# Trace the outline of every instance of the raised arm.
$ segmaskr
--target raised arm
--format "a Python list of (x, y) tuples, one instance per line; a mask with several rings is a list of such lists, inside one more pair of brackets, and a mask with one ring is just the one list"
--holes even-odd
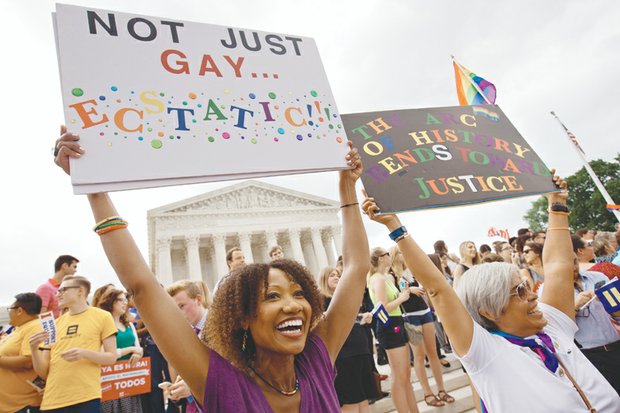
[[(182, 375), (198, 400), (203, 400), (204, 390), (209, 364), (209, 350), (199, 340), (177, 306), (161, 286), (144, 260), (128, 229), (119, 229), (101, 235), (101, 241), (108, 259), (124, 287), (135, 296), (135, 303), (145, 324), (164, 356)], [(56, 142), (57, 154), (55, 163), (69, 174), (69, 158), (79, 158), (85, 153), (78, 143), (79, 137), (61, 127), (61, 138)], [(96, 223), (106, 218), (119, 215), (108, 195), (104, 193), (87, 195)]]
[[(546, 194), (549, 206), (549, 216), (547, 232), (542, 259), (545, 272), (545, 283), (541, 298), (541, 302), (552, 306), (566, 314), (571, 319), (575, 319), (573, 276), (573, 267), (574, 255), (569, 231), (567, 200), (568, 194), (566, 182), (554, 175), (554, 182), (562, 191)], [(556, 171), (552, 170), (552, 174)]]
[[(356, 149), (352, 149), (347, 156), (347, 162), (353, 169), (341, 171), (339, 175), (339, 188), (343, 227), (343, 272), (333, 298), (323, 320), (316, 330), (326, 346), (333, 364), (353, 325), (359, 311), (364, 292), (366, 276), (369, 269), (369, 251), (366, 233), (363, 225), (355, 188), (356, 182), (362, 172), (362, 164)], [(352, 147), (350, 141), (348, 146)]]
[[(424, 288), (427, 294), (432, 300), (435, 309), (440, 318), (453, 347), (461, 356), (467, 353), (471, 343), (473, 332), (473, 321), (453, 289), (441, 273), (426, 254), (413, 239), (410, 235), (399, 240), (398, 244), (408, 268), (415, 269), (415, 277)], [(402, 226), (397, 216), (392, 214), (376, 215), (379, 210), (373, 198), (368, 197), (364, 202), (362, 206), (363, 211), (368, 214), (369, 218), (386, 226), (390, 233)]]

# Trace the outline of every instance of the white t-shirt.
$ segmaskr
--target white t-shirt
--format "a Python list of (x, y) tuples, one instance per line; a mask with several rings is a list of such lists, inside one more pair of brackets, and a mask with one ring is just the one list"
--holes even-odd
[[(588, 412), (586, 405), (560, 366), (554, 373), (547, 369), (538, 355), (529, 348), (516, 345), (509, 342), (503, 337), (492, 334), (474, 322), (474, 331), (471, 346), (468, 353), (460, 359), (490, 413), (508, 413), (512, 412), (545, 413), (555, 412), (570, 413), (581, 413)], [(585, 394), (594, 408), (601, 413), (620, 413), (620, 398), (613, 388), (576, 346), (573, 341), (577, 326), (574, 321), (558, 310), (542, 303), (538, 304), (548, 322), (544, 330), (552, 339), (558, 356)]]

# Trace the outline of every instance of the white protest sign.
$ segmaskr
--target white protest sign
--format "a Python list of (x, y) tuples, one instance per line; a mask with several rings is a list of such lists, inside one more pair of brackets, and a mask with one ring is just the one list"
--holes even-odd
[(87, 154), (72, 164), (72, 179), (76, 192), (94, 192), (101, 183), (117, 189), (210, 181), (283, 174), (322, 171), (346, 168), (347, 139), (314, 40), (303, 37), (189, 22), (58, 4), (54, 16), (65, 118), (68, 128), (79, 135)]

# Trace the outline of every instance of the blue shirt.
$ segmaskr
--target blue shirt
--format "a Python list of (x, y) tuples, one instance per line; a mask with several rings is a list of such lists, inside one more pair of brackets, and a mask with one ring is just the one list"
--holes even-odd
[[(589, 303), (586, 307), (576, 313), (575, 321), (579, 328), (574, 338), (586, 349), (597, 347), (618, 341), (620, 337), (617, 331), (611, 321), (610, 316), (605, 310), (601, 302), (597, 298)], [(579, 276), (582, 282), (584, 291), (594, 291), (595, 284), (601, 281), (607, 282), (608, 278), (604, 274), (594, 271), (579, 271)], [(579, 293), (575, 288), (575, 298)]]
[(613, 260), (612, 263), (616, 265), (620, 265), (620, 246), (616, 252), (617, 255), (616, 256)]

